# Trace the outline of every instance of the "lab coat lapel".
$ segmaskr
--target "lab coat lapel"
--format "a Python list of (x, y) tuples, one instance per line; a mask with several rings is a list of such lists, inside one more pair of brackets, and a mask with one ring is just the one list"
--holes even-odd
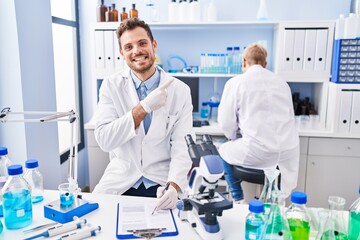
[(124, 71), (124, 73), (123, 77), (126, 79), (125, 84), (124, 91), (127, 96), (128, 96), (131, 101), (132, 105), (132, 107), (136, 106), (139, 102), (138, 96), (132, 80), (130, 74), (130, 69), (126, 70), (128, 71)]

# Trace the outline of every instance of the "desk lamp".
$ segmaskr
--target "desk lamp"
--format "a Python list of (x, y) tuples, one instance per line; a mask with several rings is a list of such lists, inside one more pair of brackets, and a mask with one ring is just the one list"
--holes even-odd
[[(13, 122), (22, 122), (27, 123), (42, 122), (40, 123), (49, 122), (54, 122), (67, 121), (71, 124), (70, 131), (70, 149), (68, 173), (68, 183), (59, 184), (59, 189), (61, 193), (59, 199), (44, 205), (44, 216), (52, 220), (62, 223), (66, 223), (72, 221), (75, 216), (80, 217), (98, 208), (98, 203), (91, 203), (83, 199), (79, 193), (81, 191), (78, 186), (77, 178), (78, 168), (78, 137), (76, 120), (78, 119), (78, 115), (73, 110), (66, 112), (49, 112), (41, 111), (37, 112), (33, 111), (21, 112), (11, 112), (9, 108), (4, 108), (0, 114), (0, 123)], [(40, 118), (7, 119), (9, 115), (21, 115), (25, 116), (29, 115), (44, 116)], [(66, 186), (66, 188), (62, 187)]]

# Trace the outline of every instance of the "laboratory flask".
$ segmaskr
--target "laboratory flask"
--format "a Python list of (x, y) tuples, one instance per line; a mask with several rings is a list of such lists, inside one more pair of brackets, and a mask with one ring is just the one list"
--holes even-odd
[(286, 218), (287, 218), (292, 237), (293, 240), (308, 240), (310, 236), (310, 223), (311, 219), (307, 211), (306, 204), (307, 200), (307, 196), (306, 193), (302, 192), (293, 192), (291, 195), (291, 203), (289, 207), (286, 212)]
[(259, 239), (265, 222), (264, 209), (264, 204), (262, 201), (256, 200), (251, 200), (249, 203), (249, 209), (250, 213), (246, 216), (245, 227), (245, 239), (248, 240)]
[(28, 182), (31, 188), (32, 203), (37, 203), (43, 201), (43, 191), (44, 193), (43, 184), (43, 177), (39, 170), (38, 169), (38, 160), (32, 159), (33, 160), (28, 160), (25, 162), (26, 170), (24, 175), (24, 179)]
[(280, 173), (281, 172), (277, 169), (265, 169), (264, 171), (265, 175), (264, 186), (260, 195), (259, 200), (263, 201), (265, 205), (265, 215), (268, 216), (270, 211), (272, 201), (272, 193), (275, 191), (279, 191), (278, 184), (278, 180), (277, 180)]
[(211, 94), (209, 99), (208, 104), (210, 108), (209, 117), (209, 121), (212, 122), (217, 122), (218, 112), (218, 107), (220, 103), (220, 94), (216, 92), (215, 92)]
[(32, 220), (32, 210), (31, 193), (31, 189), (28, 183), (23, 177), (23, 169), (21, 165), (12, 165), (8, 167), (9, 178), (4, 186), (2, 194), (3, 198), (3, 204), (4, 218), (5, 226), (9, 229), (17, 229), (22, 228), (31, 224)]
[(292, 240), (290, 229), (285, 214), (285, 193), (280, 191), (276, 190), (272, 192), (272, 202), (270, 211), (261, 235), (260, 240)]
[[(8, 156), (8, 149), (5, 147), (0, 147), (0, 193), (8, 178), (8, 166), (11, 165), (11, 162)], [(3, 215), (2, 200), (2, 194), (0, 194), (0, 217), (4, 216)]]
[(345, 199), (341, 197), (335, 196), (331, 196), (328, 198), (329, 208), (328, 214), (325, 218), (324, 215), (320, 218), (320, 228), (316, 238), (319, 240), (347, 240), (345, 221), (343, 214), (344, 207), (345, 203)]
[[(359, 240), (360, 238), (360, 196), (350, 207), (349, 211), (348, 230), (348, 236), (349, 240)], [(359, 195), (360, 193), (360, 185), (359, 187)]]

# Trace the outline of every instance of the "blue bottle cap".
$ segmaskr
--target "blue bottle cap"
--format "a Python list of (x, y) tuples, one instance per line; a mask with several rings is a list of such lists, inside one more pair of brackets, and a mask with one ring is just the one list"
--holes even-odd
[(264, 203), (262, 201), (258, 200), (251, 200), (249, 203), (249, 208), (250, 212), (257, 213), (265, 212), (264, 211)]
[(10, 165), (8, 168), (8, 174), (12, 176), (14, 175), (18, 175), (23, 173), (23, 169), (21, 165), (17, 164), (13, 165)]
[(227, 51), (232, 51), (234, 49), (231, 47), (227, 47)]
[(234, 47), (234, 50), (240, 50), (240, 47)]
[(307, 196), (306, 193), (302, 192), (293, 192), (291, 195), (291, 202), (298, 204), (306, 204), (307, 200)]
[(6, 147), (0, 147), (0, 156), (3, 156), (8, 154), (8, 151)]
[(359, 186), (359, 195), (360, 193), (360, 184)]
[(206, 102), (202, 102), (202, 106), (207, 106), (209, 104)]
[(26, 168), (30, 169), (38, 167), (38, 160), (34, 159), (30, 159), (32, 160), (27, 160), (25, 163)]

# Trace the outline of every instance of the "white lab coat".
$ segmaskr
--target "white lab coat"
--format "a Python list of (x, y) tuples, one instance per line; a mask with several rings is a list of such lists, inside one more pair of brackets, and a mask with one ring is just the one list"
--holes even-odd
[[(187, 174), (192, 165), (192, 161), (188, 154), (186, 142), (184, 137), (192, 132), (192, 108), (193, 110), (189, 86), (177, 79), (167, 88), (168, 96), (165, 106), (153, 112), (151, 125), (146, 136), (142, 122), (136, 130), (131, 110), (139, 103), (138, 95), (130, 75), (130, 69), (127, 69), (104, 80), (100, 90), (98, 107), (95, 117), (96, 124), (95, 137), (102, 150), (110, 153), (110, 161), (101, 179), (93, 191), (97, 193), (122, 194), (135, 184), (142, 176), (162, 185), (169, 181), (176, 182), (183, 191), (187, 182)], [(171, 77), (161, 69), (160, 76), (160, 85)]]
[[(221, 157), (230, 164), (259, 169), (273, 169), (278, 165), (281, 172), (281, 189), (288, 195), (296, 187), (297, 183), (299, 163), (299, 136), (295, 126), (293, 105), (291, 92), (287, 83), (268, 70), (258, 65), (253, 65), (243, 74), (230, 79), (225, 85), (218, 111), (218, 120), (219, 124), (227, 138), (232, 140), (223, 144), (219, 150)], [(238, 130), (243, 137), (237, 138)]]

